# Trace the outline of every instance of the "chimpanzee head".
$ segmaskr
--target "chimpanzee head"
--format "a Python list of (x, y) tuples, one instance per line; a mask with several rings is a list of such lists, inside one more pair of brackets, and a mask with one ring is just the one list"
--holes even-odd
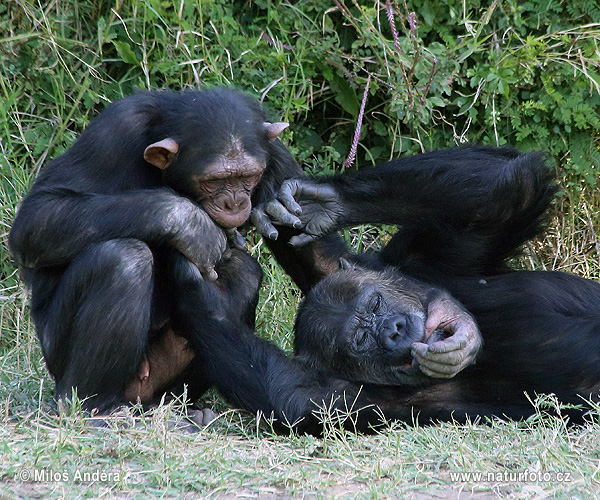
[(163, 180), (173, 189), (199, 203), (215, 222), (226, 228), (236, 227), (247, 221), (251, 208), (251, 194), (265, 170), (268, 158), (269, 145), (288, 125), (284, 123), (268, 123), (257, 102), (237, 91), (229, 89), (214, 89), (205, 91), (186, 91), (180, 94), (172, 94), (168, 104), (163, 106), (162, 117), (152, 127), (153, 142), (145, 149), (144, 157), (147, 162), (163, 170)]
[(415, 341), (424, 342), (426, 310), (421, 300), (404, 277), (392, 269), (373, 271), (358, 267), (339, 271), (330, 275), (315, 286), (308, 295), (299, 310), (295, 327), (295, 352), (299, 359), (318, 369), (352, 381), (385, 385), (401, 385), (415, 383), (415, 370), (412, 366), (411, 347)]

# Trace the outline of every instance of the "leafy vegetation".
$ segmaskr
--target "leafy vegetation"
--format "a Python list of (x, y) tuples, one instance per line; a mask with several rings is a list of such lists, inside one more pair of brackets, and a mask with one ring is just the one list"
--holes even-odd
[[(394, 426), (371, 438), (342, 432), (326, 420), (324, 438), (272, 436), (268, 424), (228, 408), (217, 396), (209, 395), (204, 402), (225, 412), (211, 427), (191, 436), (176, 428), (185, 410), (175, 402), (161, 406), (136, 424), (128, 410), (113, 420), (110, 429), (96, 429), (73, 408), (57, 416), (52, 400), (52, 389), (27, 311), (26, 296), (7, 251), (6, 238), (19, 202), (43, 164), (62, 153), (106, 103), (141, 88), (236, 85), (262, 101), (274, 118), (292, 122), (284, 140), (311, 174), (354, 168), (347, 159), (358, 127), (357, 164), (370, 164), (397, 156), (469, 141), (547, 150), (554, 157), (563, 189), (547, 237), (528, 246), (522, 266), (566, 270), (594, 279), (600, 278), (600, 187), (598, 183), (600, 131), (600, 10), (596, 0), (461, 1), (303, 0), (298, 1), (152, 0), (55, 0), (51, 2), (20, 0), (0, 3), (0, 317), (2, 325), (0, 340), (0, 496), (21, 498), (107, 497), (231, 498), (235, 494), (276, 498), (284, 495), (358, 498), (399, 497), (454, 498), (459, 490), (518, 497), (592, 498), (598, 489), (599, 413), (594, 407), (590, 425), (566, 429), (564, 419), (547, 417), (544, 404), (558, 404), (548, 397), (538, 402), (538, 414), (528, 422), (436, 426), (428, 429)], [(254, 234), (249, 235), (250, 247), (267, 272), (258, 313), (258, 333), (289, 351), (293, 319), (299, 295)], [(522, 471), (569, 472), (571, 481), (497, 481), (451, 478), (454, 471), (491, 472)], [(353, 244), (367, 247), (387, 235), (381, 229), (363, 228), (348, 233)], [(69, 480), (25, 480), (21, 470), (66, 473)], [(75, 481), (75, 472), (120, 472), (116, 480)]]

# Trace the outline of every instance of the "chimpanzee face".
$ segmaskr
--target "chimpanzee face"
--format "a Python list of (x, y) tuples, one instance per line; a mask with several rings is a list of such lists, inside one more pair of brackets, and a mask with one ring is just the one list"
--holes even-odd
[(166, 139), (153, 144), (146, 149), (145, 156), (146, 160), (162, 169), (165, 183), (183, 195), (200, 204), (216, 223), (225, 228), (238, 227), (246, 221), (251, 211), (251, 195), (266, 168), (267, 156), (266, 150), (259, 145), (268, 141), (267, 131), (262, 128), (267, 125), (261, 123), (253, 134), (259, 137), (254, 137), (248, 148), (244, 143), (244, 138), (236, 137), (229, 134), (226, 140), (216, 140), (208, 145), (206, 139), (192, 143), (183, 143), (180, 148), (179, 142), (172, 139)]
[(248, 219), (251, 209), (251, 194), (258, 183), (266, 166), (266, 154), (251, 155), (242, 149), (237, 149), (232, 145), (233, 150), (219, 157), (213, 162), (206, 166), (200, 174), (192, 176), (191, 183), (194, 193), (193, 197), (211, 217), (216, 222), (224, 228), (232, 228), (240, 226)]
[(289, 124), (265, 122), (263, 114), (256, 103), (239, 93), (224, 91), (211, 91), (199, 97), (194, 93), (183, 93), (180, 113), (175, 116), (169, 116), (153, 134), (161, 139), (146, 147), (144, 157), (146, 161), (162, 170), (164, 183), (181, 194), (200, 204), (216, 223), (225, 228), (238, 227), (248, 219), (251, 209), (251, 193), (260, 180), (268, 161), (269, 143), (277, 138)]
[(324, 279), (309, 293), (300, 309), (295, 328), (295, 343), (297, 356), (315, 367), (349, 380), (367, 383), (394, 385), (409, 383), (413, 376), (411, 347), (414, 342), (424, 342), (426, 311), (419, 298), (408, 289), (400, 276), (390, 271), (377, 272), (363, 269), (352, 269), (337, 272)]

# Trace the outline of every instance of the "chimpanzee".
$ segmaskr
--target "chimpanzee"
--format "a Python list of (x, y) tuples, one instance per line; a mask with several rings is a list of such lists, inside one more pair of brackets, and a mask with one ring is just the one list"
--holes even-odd
[[(188, 383), (191, 399), (214, 383), (225, 393), (243, 393), (250, 401), (245, 407), (256, 409), (253, 401), (273, 397), (269, 380), (249, 376), (255, 354), (267, 365), (272, 356), (287, 374), (301, 369), (251, 334), (262, 272), (257, 262), (241, 250), (240, 237), (235, 228), (246, 221), (254, 204), (252, 219), (260, 231), (274, 238), (277, 234), (264, 210), (283, 180), (303, 173), (286, 149), (276, 138), (286, 124), (267, 122), (257, 102), (230, 88), (201, 91), (141, 92), (113, 103), (94, 120), (70, 149), (44, 168), (20, 207), (9, 237), (11, 251), (32, 294), (31, 311), (47, 365), (56, 382), (58, 397), (69, 397), (74, 387), (87, 408), (105, 412), (126, 401), (147, 401), (182, 382)], [(341, 246), (335, 237), (329, 237), (296, 251), (282, 241), (269, 243), (274, 253), (304, 287), (310, 287), (330, 271), (331, 260), (320, 256), (339, 253)], [(202, 308), (206, 306), (217, 319), (228, 318), (235, 326), (235, 336), (210, 325)], [(186, 303), (188, 295), (199, 302), (194, 314), (173, 320)], [(193, 335), (203, 336), (188, 349), (188, 342)], [(181, 276), (190, 289), (182, 288), (175, 278)], [(284, 406), (272, 408), (279, 416)], [(464, 346), (469, 351), (476, 350), (472, 344)], [(244, 382), (232, 382), (238, 374)], [(258, 408), (271, 412), (270, 406)]]
[[(385, 416), (410, 422), (470, 418), (496, 415), (522, 419), (534, 411), (525, 393), (553, 392), (565, 403), (582, 403), (581, 396), (598, 398), (600, 387), (600, 284), (563, 273), (535, 271), (512, 271), (506, 260), (517, 251), (520, 244), (538, 234), (555, 190), (553, 179), (540, 153), (521, 155), (510, 149), (460, 148), (401, 160), (371, 169), (311, 181), (302, 179), (284, 182), (279, 198), (282, 205), (303, 223), (304, 232), (290, 241), (298, 246), (347, 224), (378, 222), (401, 225), (399, 231), (379, 254), (348, 256), (343, 262), (343, 269), (328, 276), (310, 291), (298, 314), (295, 330), (296, 358), (325, 376), (337, 376), (356, 383), (364, 383), (371, 402), (377, 401)], [(476, 363), (449, 381), (423, 377), (429, 371), (415, 368), (423, 352), (438, 344), (443, 332), (423, 328), (431, 295), (445, 300), (437, 286), (443, 287), (475, 316), (485, 343)], [(464, 351), (456, 351), (457, 361), (463, 360)], [(580, 411), (571, 416), (580, 419)]]
[[(591, 333), (598, 328), (591, 305), (598, 304), (598, 284), (564, 275), (547, 280), (537, 273), (531, 273), (532, 288), (527, 274), (515, 273), (521, 283), (512, 283), (506, 261), (523, 242), (539, 233), (543, 217), (556, 189), (541, 154), (519, 154), (511, 150), (471, 147), (404, 158), (376, 168), (321, 181), (293, 180), (284, 183), (279, 199), (262, 204), (279, 231), (278, 244), (311, 241), (345, 221), (356, 223), (368, 220), (402, 223), (400, 230), (380, 255), (351, 255), (335, 238), (313, 255), (324, 273), (341, 261), (346, 270), (335, 272), (314, 287), (298, 315), (296, 358), (288, 359), (271, 345), (257, 338), (233, 316), (218, 315), (203, 288), (209, 284), (193, 277), (199, 271), (183, 258), (175, 266), (175, 319), (178, 331), (193, 332), (189, 337), (195, 352), (210, 353), (201, 362), (225, 397), (236, 405), (275, 416), (280, 426), (293, 425), (299, 430), (318, 431), (314, 408), (328, 406), (328, 414), (353, 414), (344, 423), (364, 431), (384, 418), (408, 421), (499, 415), (518, 417), (531, 413), (531, 404), (522, 397), (525, 389), (546, 388), (571, 399), (592, 390), (596, 380), (593, 358), (573, 347), (573, 336), (558, 335), (547, 345), (548, 323), (558, 322), (562, 329), (587, 327), (576, 315), (586, 309)], [(481, 361), (447, 381), (471, 362), (481, 342), (469, 312), (435, 283), (461, 293), (464, 301), (483, 319), (488, 339)], [(551, 364), (558, 358), (582, 357), (588, 363), (558, 370)], [(555, 315), (547, 305), (545, 280), (563, 308)], [(286, 260), (286, 269), (293, 276), (302, 274), (303, 264)], [(285, 224), (302, 225), (304, 233), (278, 225), (285, 219)], [(316, 275), (299, 285), (310, 291)], [(481, 286), (494, 284), (489, 295), (481, 293)], [(230, 355), (237, 365), (218, 362)], [(542, 357), (526, 351), (530, 342)], [(584, 332), (586, 347), (597, 348)], [(589, 301), (577, 296), (586, 287)], [(523, 338), (532, 330), (531, 342)], [(558, 281), (568, 281), (564, 289)], [(300, 208), (291, 198), (297, 196)]]
[[(69, 395), (74, 386), (81, 398), (96, 395), (87, 406), (108, 409), (122, 400), (148, 399), (159, 389), (170, 386), (194, 358), (184, 339), (173, 332), (169, 321), (171, 292), (166, 286), (168, 267), (161, 264), (174, 249), (187, 257), (218, 290), (230, 275), (236, 275), (237, 285), (227, 292), (227, 300), (234, 304), (232, 312), (253, 326), (257, 290), (263, 273), (255, 261), (240, 250), (227, 250), (227, 235), (236, 247), (241, 244), (235, 228), (245, 222), (251, 211), (251, 193), (262, 178), (267, 190), (275, 176), (298, 174), (297, 165), (276, 138), (287, 124), (267, 122), (258, 104), (241, 93), (227, 88), (207, 91), (164, 92), (142, 92), (113, 103), (91, 123), (71, 149), (44, 168), (19, 209), (9, 237), (10, 248), (32, 292), (32, 314), (48, 368), (56, 380), (58, 396)], [(225, 277), (219, 280), (214, 268), (216, 264)], [(195, 387), (203, 388), (206, 382), (193, 380)]]

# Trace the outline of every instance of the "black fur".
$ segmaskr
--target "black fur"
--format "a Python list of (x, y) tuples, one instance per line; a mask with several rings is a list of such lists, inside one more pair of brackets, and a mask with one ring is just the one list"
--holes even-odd
[[(281, 142), (269, 138), (264, 130), (265, 115), (255, 101), (234, 90), (217, 89), (208, 91), (142, 92), (115, 102), (94, 119), (69, 151), (45, 166), (20, 207), (8, 240), (12, 252), (32, 293), (31, 310), (46, 362), (60, 397), (69, 397), (74, 386), (80, 398), (87, 398), (86, 407), (106, 411), (123, 402), (125, 386), (137, 374), (145, 357), (173, 322), (174, 311), (179, 305), (178, 294), (188, 293), (173, 281), (172, 259), (187, 251), (200, 265), (208, 254), (219, 256), (218, 247), (225, 244), (225, 236), (195, 202), (194, 176), (202, 173), (204, 166), (226, 155), (235, 137), (235, 147), (267, 165), (262, 180), (254, 192), (255, 202), (272, 198), (283, 178), (303, 174)], [(223, 393), (236, 392), (228, 386), (238, 379), (203, 368), (201, 359), (221, 370), (225, 364), (239, 371), (246, 397), (260, 399), (266, 382), (255, 382), (243, 374), (250, 369), (247, 356), (280, 359), (273, 349), (251, 334), (262, 271), (251, 257), (235, 251), (217, 266), (218, 281), (204, 283), (198, 274), (199, 288), (215, 317), (229, 319), (249, 332), (245, 335), (213, 332), (208, 324), (204, 333), (203, 315), (191, 315), (197, 323), (175, 333), (190, 339), (192, 333), (207, 337), (207, 349), (215, 349), (209, 357), (198, 340), (197, 358), (186, 372), (190, 394), (197, 395), (216, 380)], [(172, 164), (163, 171), (144, 160), (145, 147), (167, 138), (176, 140), (180, 147)], [(292, 251), (284, 245), (274, 246), (275, 254), (285, 260)], [(311, 260), (312, 248), (292, 252), (300, 258)], [(306, 279), (317, 280), (306, 265)]]
[[(563, 402), (582, 403), (581, 397), (597, 399), (600, 388), (600, 284), (563, 273), (515, 271), (508, 268), (507, 259), (515, 254), (522, 243), (539, 233), (556, 187), (541, 154), (519, 154), (513, 151), (484, 148), (460, 148), (399, 160), (368, 170), (318, 180), (334, 187), (339, 198), (337, 227), (371, 221), (399, 224), (399, 231), (378, 255), (348, 257), (361, 265), (323, 280), (310, 293), (301, 308), (296, 325), (297, 355), (315, 370), (358, 382), (371, 382), (364, 389), (388, 417), (408, 421), (493, 416), (524, 418), (534, 411), (524, 392), (534, 398), (537, 392), (556, 393)], [(476, 363), (450, 380), (399, 380), (397, 373), (407, 362), (396, 351), (393, 358), (376, 344), (357, 355), (347, 340), (347, 321), (355, 315), (356, 282), (367, 282), (381, 291), (393, 287), (407, 300), (423, 300), (423, 282), (445, 289), (475, 316), (485, 343)], [(407, 275), (423, 281), (407, 288)], [(581, 419), (581, 413), (573, 412), (573, 419)], [(407, 306), (400, 301), (394, 310)], [(380, 379), (373, 385), (370, 375)]]

